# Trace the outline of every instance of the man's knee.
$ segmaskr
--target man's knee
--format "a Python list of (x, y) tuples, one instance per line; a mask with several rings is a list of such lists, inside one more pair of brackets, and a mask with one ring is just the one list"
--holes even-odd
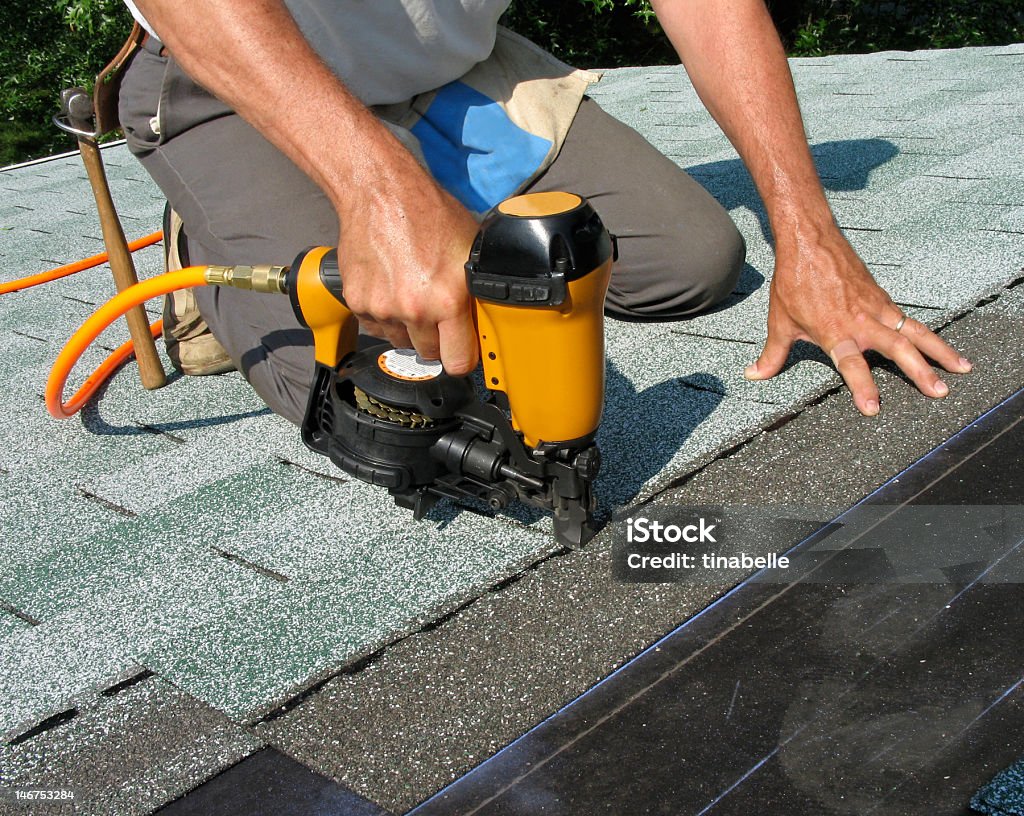
[[(734, 290), (745, 262), (746, 250), (744, 239), (723, 209), (713, 225), (705, 224), (699, 239), (685, 230), (669, 236), (646, 236), (619, 242), (627, 245), (621, 248), (620, 262), (614, 271), (606, 302), (606, 313), (619, 317), (654, 320), (669, 320), (689, 317), (707, 310), (724, 300)], [(636, 246), (636, 251), (631, 251), (630, 242)]]

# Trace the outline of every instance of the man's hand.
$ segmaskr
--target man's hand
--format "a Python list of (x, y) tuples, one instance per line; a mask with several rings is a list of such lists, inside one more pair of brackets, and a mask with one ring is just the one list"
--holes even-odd
[(440, 359), (447, 373), (458, 376), (469, 373), (477, 364), (478, 346), (464, 268), (477, 227), (470, 213), (415, 166), (409, 169), (410, 177), (394, 179), (394, 184), (378, 184), (355, 195), (357, 202), (340, 203), (341, 219), (338, 255), (346, 302), (368, 333), (385, 338), (396, 347), (413, 347), (425, 359)]
[(759, 359), (745, 370), (746, 378), (757, 381), (777, 375), (784, 365), (795, 340), (811, 341), (829, 354), (852, 393), (857, 408), (863, 415), (872, 416), (879, 412), (879, 392), (862, 353), (872, 348), (894, 361), (925, 395), (944, 398), (949, 390), (925, 358), (931, 358), (949, 372), (966, 373), (972, 368), (969, 362), (920, 322), (908, 317), (897, 331), (904, 314), (877, 284), (838, 228), (833, 227), (800, 248), (780, 243), (772, 282), (768, 319), (768, 338)]

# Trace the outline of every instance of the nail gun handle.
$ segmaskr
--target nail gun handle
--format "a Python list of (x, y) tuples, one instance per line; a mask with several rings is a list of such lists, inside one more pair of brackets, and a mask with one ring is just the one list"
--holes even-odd
[(356, 349), (358, 334), (358, 320), (344, 302), (336, 248), (316, 247), (301, 252), (291, 266), (288, 276), (287, 287), (293, 310), (298, 320), (312, 330), (314, 338), (314, 355), (317, 362), (331, 369), (336, 368), (344, 357)]

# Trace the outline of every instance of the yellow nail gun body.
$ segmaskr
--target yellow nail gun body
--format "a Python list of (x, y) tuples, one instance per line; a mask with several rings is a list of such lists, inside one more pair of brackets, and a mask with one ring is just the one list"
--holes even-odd
[(302, 427), (303, 441), (356, 478), (388, 488), (398, 503), (422, 517), (439, 497), (482, 499), (497, 511), (514, 499), (553, 512), (556, 537), (569, 546), (581, 546), (594, 534), (592, 485), (601, 463), (595, 439), (603, 408), (605, 371), (603, 309), (616, 245), (588, 201), (570, 193), (536, 193), (511, 198), (496, 207), (483, 221), (466, 265), (467, 283), (473, 298), (485, 380), (491, 398), (481, 401), (469, 379), (445, 375), (439, 363), (420, 359), (413, 351), (381, 345), (357, 352), (357, 320), (344, 304), (336, 249), (316, 248), (299, 255), (283, 282), (298, 317), (313, 331), (316, 371)]

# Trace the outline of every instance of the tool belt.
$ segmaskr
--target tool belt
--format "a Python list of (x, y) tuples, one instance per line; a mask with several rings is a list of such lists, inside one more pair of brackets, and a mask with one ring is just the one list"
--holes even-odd
[(96, 130), (98, 136), (120, 129), (118, 114), (118, 98), (123, 75), (132, 57), (149, 35), (136, 21), (126, 41), (118, 53), (102, 71), (97, 75), (93, 93)]

